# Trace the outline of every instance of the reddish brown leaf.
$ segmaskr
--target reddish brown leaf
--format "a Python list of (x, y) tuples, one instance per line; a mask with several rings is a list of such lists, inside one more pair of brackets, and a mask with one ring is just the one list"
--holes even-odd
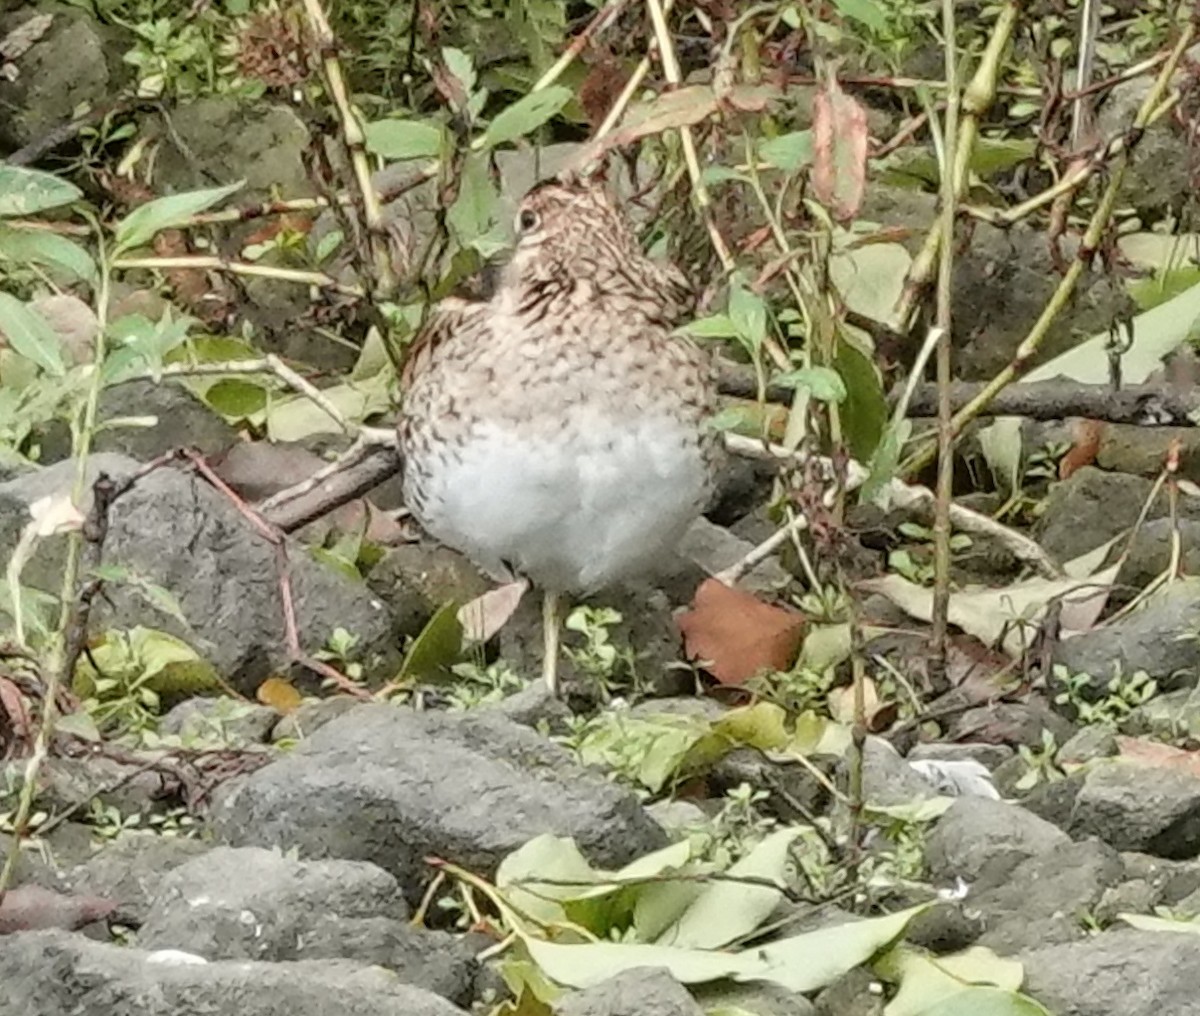
[(804, 617), (797, 612), (761, 602), (749, 593), (726, 585), (715, 579), (708, 579), (697, 589), (691, 608), (677, 618), (689, 659), (702, 662), (706, 670), (724, 685), (740, 685), (763, 670), (787, 670), (793, 665), (803, 633)]
[(838, 221), (851, 220), (860, 209), (864, 198), (868, 147), (868, 130), (865, 110), (854, 98), (843, 92), (835, 76), (831, 73), (814, 96), (813, 125), (814, 163), (812, 177), (814, 193)]
[(1184, 750), (1176, 747), (1158, 742), (1125, 736), (1118, 736), (1116, 740), (1122, 757), (1146, 765), (1184, 771), (1200, 778), (1200, 752)]
[(1059, 477), (1064, 480), (1080, 469), (1095, 462), (1106, 427), (1105, 422), (1094, 420), (1081, 420), (1075, 424), (1072, 447), (1060, 461), (1059, 468)]
[(16, 685), (7, 678), (0, 676), (0, 758), (4, 758), (10, 746), (9, 742), (20, 745), (32, 743), (33, 730), (31, 717), (24, 697)]
[(116, 904), (110, 900), (93, 896), (64, 895), (42, 887), (30, 885), (8, 890), (0, 902), (0, 936), (21, 931), (52, 929), (76, 930), (87, 924), (106, 918), (115, 910)]
[(303, 703), (303, 698), (300, 692), (285, 678), (278, 676), (269, 676), (256, 688), (255, 697), (259, 702), (273, 708), (284, 716), (293, 712)]

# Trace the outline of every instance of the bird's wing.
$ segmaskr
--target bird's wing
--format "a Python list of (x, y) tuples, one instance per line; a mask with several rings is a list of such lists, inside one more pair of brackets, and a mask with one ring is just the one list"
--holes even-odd
[(428, 366), (439, 350), (448, 339), (469, 329), (477, 328), (488, 307), (487, 303), (470, 301), (451, 296), (443, 300), (433, 308), (424, 325), (410, 346), (401, 369), (401, 391), (407, 391), (415, 380)]

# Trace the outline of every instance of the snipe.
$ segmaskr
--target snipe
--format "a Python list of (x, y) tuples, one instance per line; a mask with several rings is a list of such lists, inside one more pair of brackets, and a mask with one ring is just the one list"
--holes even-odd
[(438, 306), (410, 352), (402, 377), (404, 400), (399, 427), (406, 503), (430, 535), (462, 552), (498, 581), (526, 577), (543, 591), (544, 677), (556, 695), (560, 603), (565, 594), (589, 593), (649, 570), (703, 510), (711, 494), (720, 446), (719, 434), (704, 426), (715, 401), (715, 382), (710, 358), (687, 339), (671, 333), (692, 309), (689, 289), (679, 272), (645, 258), (625, 217), (599, 183), (564, 179), (539, 184), (525, 196), (516, 215), (517, 245), (493, 297), (484, 303), (450, 299)]

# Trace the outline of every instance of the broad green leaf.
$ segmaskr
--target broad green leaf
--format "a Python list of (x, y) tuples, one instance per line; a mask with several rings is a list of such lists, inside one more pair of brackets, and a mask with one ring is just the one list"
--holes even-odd
[(230, 421), (234, 422), (250, 418), (263, 411), (267, 404), (267, 391), (262, 385), (237, 378), (220, 379), (209, 386), (203, 396), (203, 400), (216, 412)]
[(1051, 1012), (1034, 1000), (1024, 995), (998, 988), (980, 986), (968, 988), (920, 1011), (920, 1016), (1005, 1016), (1054, 1016)]
[(888, 21), (879, 4), (873, 0), (834, 0), (834, 4), (843, 15), (859, 22), (875, 32), (885, 32), (888, 27)]
[[(781, 890), (737, 881), (724, 881), (717, 876), (703, 891), (677, 922), (661, 934), (655, 944), (687, 948), (717, 949), (749, 934), (761, 925), (785, 897)], [(774, 832), (757, 845), (749, 854), (732, 866), (726, 874), (740, 878), (751, 877), (784, 884), (791, 844), (804, 831), (799, 827), (791, 827)]]
[(53, 376), (60, 377), (65, 373), (61, 339), (40, 314), (8, 293), (0, 292), (0, 332), (14, 351), (34, 363)]
[(52, 174), (37, 170), (0, 163), (0, 218), (28, 216), (41, 211), (66, 205), (82, 197), (82, 192), (73, 184)]
[(759, 156), (770, 164), (789, 173), (793, 173), (812, 162), (813, 154), (813, 142), (811, 129), (784, 134), (777, 137), (763, 140), (758, 147)]
[(736, 273), (731, 280), (728, 302), (728, 315), (742, 340), (751, 351), (757, 350), (766, 336), (767, 320), (767, 308), (764, 300), (747, 286), (743, 275)]
[(838, 345), (837, 353), (832, 366), (845, 383), (847, 395), (840, 408), (843, 431), (852, 455), (861, 461), (869, 460), (880, 440), (888, 421), (888, 409), (878, 370), (874, 362), (843, 336)]
[(561, 111), (573, 95), (572, 89), (557, 84), (525, 96), (497, 114), (487, 128), (480, 142), (480, 147), (488, 149), (524, 136), (544, 124)]
[(1189, 920), (1173, 919), (1143, 914), (1121, 913), (1118, 918), (1138, 930), (1162, 932), (1182, 933), (1200, 935), (1200, 919), (1194, 918)]
[(900, 325), (897, 308), (912, 261), (911, 255), (901, 244), (884, 242), (864, 243), (862, 237), (843, 231), (837, 231), (838, 248), (830, 259), (829, 268), (830, 276), (846, 306), (851, 310), (869, 319), (896, 327)]
[(138, 207), (118, 223), (115, 230), (115, 245), (117, 253), (144, 245), (159, 231), (186, 223), (194, 216), (223, 200), (243, 187), (244, 180), (229, 185), (194, 191), (158, 198)]
[(90, 254), (78, 244), (62, 236), (45, 231), (14, 228), (0, 224), (0, 263), (8, 261), (20, 264), (30, 263), (64, 271), (72, 277), (88, 282), (94, 281), (97, 275), (96, 266)]
[(442, 49), (442, 57), (448, 69), (460, 83), (467, 94), (473, 92), (477, 78), (471, 57), (466, 53), (459, 49), (447, 47)]
[(528, 917), (546, 924), (560, 924), (567, 920), (561, 901), (578, 898), (597, 881), (599, 876), (571, 838), (542, 834), (507, 856), (498, 867), (495, 884), (510, 905)]
[(736, 338), (739, 333), (737, 328), (728, 315), (717, 314), (691, 322), (685, 326), (684, 331), (693, 336), (700, 338)]
[(841, 403), (847, 398), (847, 391), (844, 383), (836, 371), (825, 367), (800, 368), (774, 378), (774, 383), (789, 388), (803, 387), (808, 390), (813, 398), (823, 402)]
[[(978, 986), (999, 989), (1011, 999), (1023, 981), (1024, 971), (1020, 961), (1000, 957), (990, 950), (982, 947), (972, 947), (953, 955), (931, 956), (907, 947), (902, 944), (882, 958), (875, 966), (881, 976), (899, 982), (899, 989), (884, 1011), (885, 1016), (924, 1016), (931, 1008)], [(964, 1012), (975, 1012), (974, 1008), (964, 1008)]]
[(434, 682), (445, 683), (454, 679), (449, 667), (460, 659), (462, 647), (462, 629), (457, 618), (457, 604), (447, 603), (437, 611), (419, 634), (415, 637), (406, 654), (396, 678), (396, 683), (407, 684), (417, 682), (430, 683)]
[[(268, 435), (271, 441), (299, 441), (316, 434), (340, 433), (342, 429), (326, 410), (304, 395), (273, 401), (266, 410), (266, 422)], [(358, 422), (389, 407), (386, 378), (380, 375), (359, 383), (346, 382), (324, 389), (322, 395), (347, 419)]]
[(421, 122), (392, 119), (369, 122), (365, 129), (366, 146), (369, 151), (386, 159), (399, 160), (427, 157), (438, 157), (443, 152), (444, 132), (440, 126)]
[(65, 733), (98, 745), (103, 739), (102, 735), (91, 715), (82, 708), (77, 711), (59, 716), (54, 722), (55, 733)]
[(486, 241), (494, 234), (499, 218), (499, 197), (488, 171), (486, 155), (476, 153), (466, 159), (459, 182), (459, 194), (447, 214), (447, 221), (460, 245), (464, 247), (478, 246), (479, 241)]
[(578, 944), (551, 943), (537, 938), (508, 914), (531, 957), (552, 980), (572, 988), (589, 988), (625, 971), (639, 967), (664, 967), (684, 985), (729, 978), (739, 981), (772, 981), (793, 992), (817, 991), (865, 961), (900, 936), (911, 919), (928, 908), (928, 903), (891, 915), (825, 928), (736, 953), (655, 945), (602, 942)]

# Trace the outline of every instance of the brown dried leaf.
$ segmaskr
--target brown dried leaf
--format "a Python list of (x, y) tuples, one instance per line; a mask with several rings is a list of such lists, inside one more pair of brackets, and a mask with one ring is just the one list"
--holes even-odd
[(301, 704), (303, 700), (301, 693), (286, 679), (278, 676), (272, 676), (265, 679), (258, 687), (255, 694), (256, 699), (261, 703), (268, 706), (285, 715), (295, 711)]
[(514, 614), (529, 586), (528, 580), (519, 580), (488, 591), (466, 603), (458, 609), (457, 617), (463, 631), (464, 638), (477, 642), (488, 642)]
[(115, 902), (100, 897), (62, 894), (37, 886), (29, 885), (8, 890), (0, 902), (0, 935), (31, 930), (60, 929), (74, 931), (88, 924), (108, 917), (116, 908)]
[(1158, 742), (1126, 736), (1118, 736), (1116, 740), (1122, 757), (1140, 763), (1157, 767), (1182, 770), (1200, 778), (1200, 752), (1186, 750)]
[(787, 670), (794, 664), (803, 634), (804, 618), (797, 612), (761, 602), (750, 594), (714, 579), (707, 579), (697, 590), (690, 609), (678, 617), (688, 659), (702, 661), (706, 670), (724, 685), (741, 685), (762, 670)]
[(838, 221), (853, 219), (861, 207), (864, 198), (868, 147), (868, 129), (865, 109), (843, 90), (832, 72), (814, 96), (813, 127), (814, 161), (812, 179), (815, 194)]
[(1107, 426), (1104, 422), (1095, 420), (1082, 420), (1077, 422), (1074, 428), (1072, 447), (1060, 461), (1059, 468), (1059, 478), (1065, 480), (1078, 470), (1095, 462)]

